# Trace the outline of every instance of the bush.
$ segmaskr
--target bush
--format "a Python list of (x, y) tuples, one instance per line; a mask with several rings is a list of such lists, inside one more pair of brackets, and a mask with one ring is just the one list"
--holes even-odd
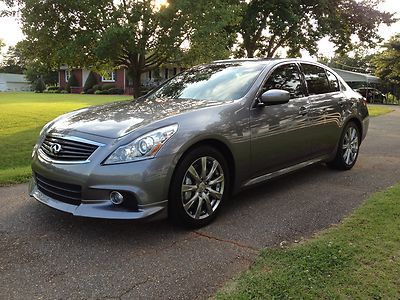
[(102, 86), (102, 90), (110, 90), (108, 89), (116, 88), (115, 84), (105, 84)]
[(47, 88), (47, 91), (52, 91), (59, 90), (59, 87), (57, 86), (51, 86)]
[(117, 94), (122, 95), (124, 93), (124, 89), (120, 88), (112, 88), (108, 90), (109, 94)]
[(87, 94), (94, 94), (95, 92), (96, 91), (92, 88), (91, 88), (87, 90), (86, 93)]
[(88, 90), (93, 88), (97, 83), (97, 79), (94, 73), (92, 72), (90, 72), (84, 85), (83, 90), (86, 94), (88, 91)]
[(100, 90), (101, 92), (102, 88), (102, 85), (98, 84), (94, 85), (92, 89), (95, 91), (96, 91)]
[(46, 88), (46, 86), (42, 78), (40, 78), (36, 80), (34, 88), (35, 92), (43, 93), (43, 92)]
[(71, 87), (78, 87), (79, 85), (79, 84), (73, 72), (71, 72), (71, 76), (69, 78), (66, 89), (69, 94), (71, 91)]
[(108, 90), (98, 90), (93, 93), (96, 94), (105, 95), (110, 94)]

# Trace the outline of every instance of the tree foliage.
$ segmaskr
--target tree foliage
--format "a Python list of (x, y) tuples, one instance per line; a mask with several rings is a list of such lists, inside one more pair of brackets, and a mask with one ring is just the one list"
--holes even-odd
[(90, 89), (91, 89), (98, 83), (95, 74), (92, 72), (90, 72), (87, 78), (85, 84), (84, 82), (83, 90), (85, 93)]
[(279, 48), (283, 47), (288, 48), (288, 56), (298, 56), (301, 49), (308, 50), (311, 54), (315, 54), (317, 50), (317, 41), (326, 36), (330, 37), (337, 47), (337, 51), (342, 53), (350, 49), (352, 45), (351, 40), (352, 36), (356, 35), (361, 43), (370, 44), (380, 41), (377, 30), (379, 24), (391, 24), (393, 14), (380, 12), (377, 8), (381, 0), (274, 0), (267, 1), (261, 0), (242, 1), (242, 20), (238, 29), (242, 39), (237, 55), (250, 57), (257, 56), (273, 57)]
[(109, 71), (117, 67), (124, 67), (128, 69), (128, 74), (133, 78), (135, 94), (139, 95), (140, 74), (154, 69), (173, 58), (180, 55), (181, 46), (184, 41), (193, 41), (194, 45), (199, 44), (203, 47), (201, 40), (205, 35), (212, 38), (214, 48), (222, 47), (227, 48), (225, 43), (219, 44), (214, 42), (220, 38), (219, 31), (231, 18), (227, 17), (230, 10), (229, 0), (200, 0), (195, 2), (188, 0), (169, 0), (169, 5), (157, 7), (154, 1), (146, 0), (125, 0), (121, 1), (105, 0), (81, 0), (71, 1), (53, 0), (49, 1), (23, 0), (19, 1), (23, 29), (32, 50), (42, 61), (46, 61), (56, 69), (61, 62), (74, 67), (88, 67), (97, 71)]
[(380, 53), (376, 55), (374, 61), (376, 68), (376, 75), (383, 79), (395, 84), (400, 84), (400, 34), (397, 34), (388, 41), (384, 46), (384, 50)]
[(25, 58), (23, 54), (22, 43), (20, 42), (13, 46), (9, 47), (6, 54), (4, 55), (3, 60), (0, 66), (0, 72), (6, 73), (21, 74), (26, 70), (26, 62)]
[(35, 82), (34, 87), (35, 92), (42, 93), (46, 89), (46, 85), (42, 78), (38, 78)]

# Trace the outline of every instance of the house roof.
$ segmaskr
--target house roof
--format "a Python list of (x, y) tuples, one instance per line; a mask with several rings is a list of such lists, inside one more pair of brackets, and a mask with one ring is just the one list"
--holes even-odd
[(368, 74), (361, 73), (348, 71), (340, 69), (333, 68), (334, 71), (339, 75), (347, 82), (355, 82), (374, 83), (380, 83), (380, 78), (372, 75)]
[(27, 80), (25, 75), (21, 74), (4, 73), (0, 73), (0, 82), (7, 83), (29, 83), (29, 81)]

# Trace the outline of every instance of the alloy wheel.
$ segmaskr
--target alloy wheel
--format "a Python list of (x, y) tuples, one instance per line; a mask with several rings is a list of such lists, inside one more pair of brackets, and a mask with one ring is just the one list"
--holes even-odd
[(359, 146), (359, 139), (358, 132), (355, 127), (350, 126), (347, 130), (344, 136), (343, 141), (342, 150), (343, 148), (343, 158), (344, 162), (348, 165), (352, 165), (356, 159), (358, 154)]
[(219, 162), (215, 158), (208, 156), (203, 156), (194, 161), (189, 167), (184, 175), (181, 187), (181, 196), (183, 207), (187, 214), (194, 219), (204, 219), (212, 215), (216, 210), (220, 203), (223, 196), (225, 184), (225, 179), (223, 170)]

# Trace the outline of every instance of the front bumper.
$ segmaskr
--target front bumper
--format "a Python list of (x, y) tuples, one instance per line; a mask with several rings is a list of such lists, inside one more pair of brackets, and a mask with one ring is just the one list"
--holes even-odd
[[(142, 219), (152, 216), (165, 217), (167, 213), (169, 185), (174, 165), (172, 156), (163, 156), (152, 159), (117, 165), (101, 165), (102, 155), (98, 155), (99, 160), (94, 159), (86, 164), (59, 164), (48, 161), (36, 152), (33, 157), (32, 164), (33, 175), (30, 186), (30, 195), (40, 202), (48, 206), (64, 212), (70, 213), (76, 216), (113, 219)], [(69, 185), (80, 186), (79, 202), (72, 203), (56, 196), (43, 189), (43, 179), (37, 180), (37, 176), (48, 179), (50, 187), (54, 182)], [(111, 191), (117, 191), (128, 194), (135, 206), (114, 205), (109, 198)], [(63, 186), (59, 186), (57, 190), (63, 190)]]
[(52, 208), (77, 216), (94, 218), (117, 219), (124, 219), (128, 220), (141, 219), (157, 215), (159, 216), (157, 217), (166, 216), (167, 200), (145, 207), (141, 207), (136, 211), (131, 211), (123, 207), (116, 206), (108, 200), (104, 201), (91, 201), (87, 202), (83, 201), (78, 205), (69, 204), (52, 198), (42, 193), (37, 186), (34, 179), (31, 180), (30, 195), (38, 201)]

